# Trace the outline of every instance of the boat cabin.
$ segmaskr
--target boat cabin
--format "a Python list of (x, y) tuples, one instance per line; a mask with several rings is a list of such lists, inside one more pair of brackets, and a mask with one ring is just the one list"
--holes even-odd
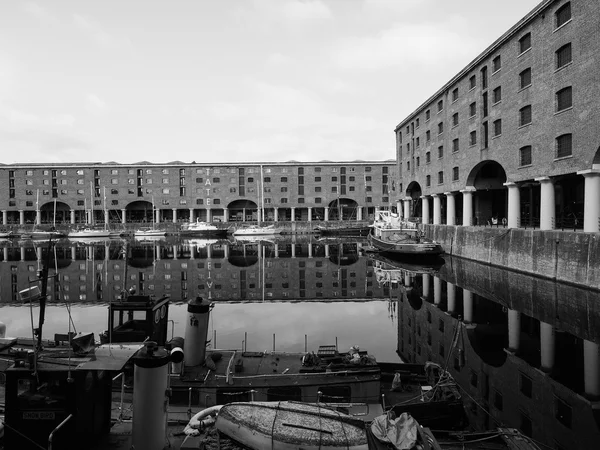
[(108, 329), (101, 340), (113, 343), (155, 341), (162, 347), (167, 339), (169, 297), (163, 297), (159, 299), (146, 295), (128, 295), (121, 301), (111, 302), (109, 306), (108, 323)]

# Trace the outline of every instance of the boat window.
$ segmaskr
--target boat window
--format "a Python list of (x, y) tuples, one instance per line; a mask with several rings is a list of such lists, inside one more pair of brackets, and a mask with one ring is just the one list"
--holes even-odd
[(217, 393), (216, 404), (224, 404), (234, 402), (246, 402), (250, 401), (250, 390), (246, 388), (244, 389), (238, 389), (218, 390)]
[(302, 401), (302, 397), (301, 390), (299, 386), (280, 386), (267, 389), (267, 401)]
[(318, 391), (322, 392), (321, 393), (321, 401), (326, 402), (352, 402), (351, 391), (350, 386), (340, 386), (329, 386), (319, 387)]

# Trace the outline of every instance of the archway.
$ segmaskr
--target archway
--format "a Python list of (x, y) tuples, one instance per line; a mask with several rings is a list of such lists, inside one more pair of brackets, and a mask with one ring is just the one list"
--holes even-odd
[[(406, 188), (405, 195), (411, 199), (410, 216), (406, 219), (415, 218), (422, 218), (422, 209), (423, 207), (421, 198), (422, 194), (422, 189), (420, 184), (416, 181), (412, 181)], [(430, 211), (429, 217), (432, 217), (431, 204), (428, 204)], [(404, 209), (401, 213), (404, 214)]]
[(241, 221), (239, 222), (248, 221), (254, 221), (258, 220), (258, 207), (256, 203), (250, 200), (242, 199), (244, 200), (237, 200), (229, 203), (228, 207), (228, 215), (229, 213), (228, 221), (234, 221), (232, 222)]
[(486, 160), (474, 166), (467, 178), (466, 186), (473, 186), (476, 190), (473, 196), (473, 225), (485, 225), (494, 218), (500, 223), (502, 219), (507, 217), (507, 210), (508, 206), (507, 195), (507, 191), (504, 185), (507, 180), (506, 173), (502, 166), (497, 162), (492, 160)]
[(357, 202), (351, 199), (347, 198), (339, 198), (332, 201), (328, 204), (329, 210), (329, 220), (357, 220), (358, 216), (358, 209), (359, 207)]
[(40, 207), (41, 223), (46, 224), (59, 224), (70, 223), (70, 213), (71, 207), (66, 203), (59, 201), (54, 202), (49, 202), (45, 203)]
[(137, 200), (139, 201), (134, 201), (128, 204), (126, 208), (126, 222), (153, 222), (153, 206), (151, 202), (144, 200)]

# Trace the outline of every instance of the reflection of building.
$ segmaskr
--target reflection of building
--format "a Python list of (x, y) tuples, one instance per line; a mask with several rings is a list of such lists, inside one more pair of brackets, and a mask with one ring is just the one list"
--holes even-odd
[[(184, 301), (197, 295), (216, 301), (231, 301), (352, 300), (388, 298), (398, 287), (380, 286), (375, 282), (371, 261), (358, 256), (360, 244), (325, 244), (309, 243), (295, 244), (290, 242), (241, 244), (215, 243), (204, 246), (191, 245), (185, 241), (176, 244), (158, 243), (147, 245), (128, 245), (128, 266), (124, 264), (121, 240), (97, 245), (77, 245), (66, 242), (57, 246), (50, 254), (50, 267), (58, 266), (58, 283), (51, 282), (49, 286), (60, 300), (102, 302), (114, 300), (124, 288), (135, 286), (137, 293), (148, 293), (157, 296), (170, 295), (173, 301)], [(6, 303), (16, 301), (18, 291), (28, 286), (28, 280), (35, 280), (37, 271), (48, 252), (42, 243), (35, 248), (33, 244), (0, 248), (0, 300)]]
[(418, 216), (425, 223), (469, 226), (507, 222), (508, 227), (535, 227), (545, 230), (560, 228), (577, 228), (592, 232), (600, 232), (600, 142), (598, 131), (600, 120), (600, 84), (597, 79), (600, 40), (595, 38), (600, 24), (600, 4), (597, 0), (543, 1), (396, 126), (396, 147), (400, 178), (399, 189), (403, 214)]
[[(600, 320), (600, 294), (568, 286), (558, 286), (551, 282), (467, 261), (453, 261), (453, 265), (446, 264), (437, 276), (425, 274), (414, 278), (410, 284), (420, 289), (420, 295), (401, 296), (398, 305), (398, 352), (405, 361), (421, 363), (429, 360), (446, 365), (465, 392), (466, 404), (471, 419), (480, 429), (503, 425), (519, 428), (526, 434), (552, 448), (598, 448), (600, 444), (600, 427), (593, 414), (600, 398), (600, 368), (598, 327), (594, 325)], [(484, 406), (488, 412), (483, 411), (477, 404)]]
[(90, 215), (96, 223), (109, 222), (124, 223), (145, 221), (152, 222), (153, 214), (156, 222), (168, 222), (204, 220), (209, 221), (236, 221), (257, 220), (258, 205), (264, 204), (264, 220), (277, 221), (299, 221), (348, 219), (367, 220), (376, 207), (388, 207), (395, 188), (395, 162), (370, 162), (269, 163), (259, 164), (203, 164), (175, 162), (166, 164), (153, 164), (146, 162), (131, 165), (112, 163), (26, 164), (4, 165), (0, 167), (0, 184), (6, 188), (0, 202), (2, 224), (49, 223), (53, 222), (70, 224), (90, 222)]

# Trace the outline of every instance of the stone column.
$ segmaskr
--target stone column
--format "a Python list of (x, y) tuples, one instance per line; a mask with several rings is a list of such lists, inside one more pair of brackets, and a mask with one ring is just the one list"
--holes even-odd
[(275, 243), (274, 248), (274, 257), (275, 259), (279, 258), (279, 244), (277, 243)]
[(208, 222), (212, 222), (212, 215), (211, 210), (210, 208), (206, 208), (206, 221)]
[(599, 344), (583, 339), (584, 361), (584, 390), (587, 397), (594, 399), (600, 398), (600, 359)]
[(434, 194), (432, 195), (433, 199), (433, 224), (436, 225), (440, 225), (441, 223), (441, 201), (439, 195), (440, 194)]
[(362, 207), (357, 207), (357, 219), (358, 221), (362, 221), (363, 219), (363, 214)]
[(328, 221), (329, 219), (329, 209), (328, 207), (324, 207), (324, 221)]
[(75, 210), (71, 209), (70, 212), (70, 222), (71, 224), (75, 224)]
[(292, 243), (291, 246), (291, 258), (296, 258), (296, 245)]
[(472, 292), (465, 289), (463, 289), (463, 310), (464, 322), (468, 324), (473, 323), (473, 301)]
[(312, 222), (312, 207), (308, 207), (308, 222)]
[(278, 222), (279, 221), (278, 212), (279, 207), (278, 209), (278, 207), (274, 207), (274, 222)]
[(404, 199), (403, 204), (404, 202), (404, 212), (403, 216), (405, 220), (408, 220), (410, 216), (410, 204), (411, 200), (409, 199)]
[(520, 345), (520, 341), (521, 319), (519, 311), (508, 309), (508, 350), (515, 353), (519, 350)]
[(4, 247), (3, 250), (3, 261), (6, 262), (8, 261), (8, 247)]
[(291, 207), (291, 222), (295, 222), (295, 209), (296, 209), (295, 207)]
[(177, 208), (172, 208), (172, 223), (177, 223)]
[(229, 258), (229, 244), (226, 244), (224, 247), (224, 258), (227, 259)]
[(422, 223), (425, 224), (429, 224), (430, 220), (429, 209), (429, 197), (427, 196), (421, 196), (422, 202)]
[(455, 285), (449, 282), (447, 282), (447, 312), (450, 314), (454, 313), (456, 309), (456, 290)]
[(508, 182), (503, 184), (508, 188), (508, 209), (507, 226), (510, 228), (516, 228), (520, 226), (521, 217), (520, 198), (520, 192), (519, 187), (516, 183), (512, 182)]
[(456, 217), (455, 198), (455, 194), (452, 192), (446, 192), (445, 194), (447, 199), (446, 218), (446, 225), (456, 225)]
[(404, 214), (403, 207), (403, 202), (402, 200), (398, 200), (396, 203), (396, 206), (399, 217), (401, 219), (404, 217), (403, 212)]
[(24, 211), (25, 210), (19, 210), (19, 219), (20, 225), (24, 225), (25, 224)]
[(121, 223), (124, 224), (126, 223), (126, 209), (121, 209)]
[(155, 223), (158, 224), (161, 222), (161, 210), (157, 208), (156, 208), (154, 212), (155, 218)]
[(578, 172), (576, 173), (584, 176), (584, 222), (583, 224), (585, 232), (591, 232), (596, 233), (600, 231), (600, 170), (597, 169), (593, 170), (587, 170)]
[(476, 190), (472, 187), (468, 187), (465, 189), (460, 191), (463, 195), (463, 226), (472, 226), (473, 214), (473, 192)]
[(329, 244), (325, 244), (325, 257), (328, 258), (329, 258), (329, 252), (330, 254), (329, 249), (330, 251), (329, 247)]
[(7, 225), (8, 223), (8, 211), (6, 210), (2, 210), (2, 221), (3, 225)]
[(308, 258), (312, 258), (313, 256), (313, 247), (311, 243), (309, 243), (308, 246)]
[(422, 299), (426, 301), (428, 301), (430, 293), (430, 287), (431, 275), (425, 272), (422, 276), (423, 287), (422, 290)]
[(405, 287), (411, 287), (412, 280), (411, 279), (410, 273), (407, 270), (404, 274), (404, 283)]
[(195, 221), (194, 212), (194, 208), (189, 208), (189, 221), (190, 223), (194, 223)]
[(105, 209), (104, 212), (104, 222), (107, 226), (109, 223), (109, 217), (108, 210)]
[(442, 292), (442, 280), (438, 277), (434, 277), (434, 305), (439, 306), (441, 302)]
[(228, 222), (229, 221), (228, 208), (223, 208), (224, 214), (223, 220), (224, 222)]
[(549, 373), (553, 369), (555, 360), (555, 331), (552, 325), (544, 322), (540, 321), (540, 337), (541, 359), (541, 369), (545, 372)]
[(38, 208), (36, 211), (36, 217), (35, 221), (37, 225), (40, 225), (41, 223), (41, 212)]
[(550, 230), (554, 229), (555, 219), (555, 200), (554, 181), (549, 177), (541, 177), (534, 180), (540, 182), (541, 189), (540, 196), (541, 196), (540, 203), (540, 230)]

